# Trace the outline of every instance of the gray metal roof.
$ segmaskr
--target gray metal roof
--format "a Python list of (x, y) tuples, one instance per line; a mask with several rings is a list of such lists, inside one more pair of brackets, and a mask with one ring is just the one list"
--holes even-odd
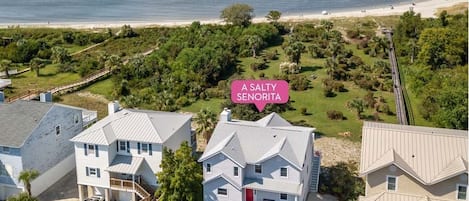
[(207, 146), (202, 156), (199, 161), (205, 160), (219, 153), (222, 153), (242, 166), (249, 164), (255, 164), (269, 159), (277, 155), (282, 157), (296, 167), (300, 169), (303, 167), (306, 151), (308, 147), (314, 128), (292, 126), (277, 114), (273, 113), (255, 122), (238, 120), (224, 121), (219, 121)]
[(136, 174), (144, 159), (143, 157), (132, 156), (116, 155), (116, 156), (110, 165), (106, 170), (107, 171), (116, 173), (131, 174)]
[(31, 134), (33, 130), (37, 127), (42, 119), (46, 114), (54, 105), (53, 103), (49, 103), (34, 101), (24, 101), (20, 100), (12, 103), (6, 104), (0, 104), (0, 146), (21, 147), (25, 141)]
[(166, 140), (186, 123), (191, 120), (191, 115), (167, 112), (162, 112), (143, 110), (124, 109), (104, 118), (72, 139), (71, 141), (104, 145), (108, 145), (112, 143), (116, 140), (120, 140), (137, 141), (155, 143), (162, 143)]
[(415, 126), (370, 122), (364, 122), (362, 133), (362, 143), (360, 169), (360, 174), (365, 175), (390, 165), (394, 165), (406, 172), (424, 185), (431, 185), (440, 182), (457, 175), (467, 172), (468, 138), (468, 131), (458, 130)]
[(247, 188), (259, 190), (272, 192), (279, 193), (286, 193), (296, 195), (301, 195), (302, 187), (303, 185), (300, 183), (294, 183), (286, 181), (282, 181), (274, 179), (264, 178), (260, 179), (246, 178), (244, 181), (243, 188)]

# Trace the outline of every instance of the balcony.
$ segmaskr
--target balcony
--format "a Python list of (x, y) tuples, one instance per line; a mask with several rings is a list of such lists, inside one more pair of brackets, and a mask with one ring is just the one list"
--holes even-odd
[(139, 184), (133, 181), (129, 180), (124, 180), (115, 178), (111, 178), (110, 181), (110, 185), (112, 190), (116, 190), (129, 192), (136, 193), (141, 199), (141, 201), (150, 201), (152, 197), (150, 193), (152, 191), (149, 191), (144, 188)]

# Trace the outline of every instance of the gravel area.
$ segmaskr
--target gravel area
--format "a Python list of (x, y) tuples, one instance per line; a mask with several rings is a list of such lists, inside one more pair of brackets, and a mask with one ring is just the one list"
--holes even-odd
[(322, 137), (315, 139), (314, 146), (315, 144), (315, 150), (321, 151), (322, 155), (321, 164), (323, 166), (331, 166), (341, 161), (346, 162), (350, 160), (355, 161), (359, 164), (360, 156), (361, 144), (357, 142), (353, 142), (349, 140), (337, 138), (329, 137)]

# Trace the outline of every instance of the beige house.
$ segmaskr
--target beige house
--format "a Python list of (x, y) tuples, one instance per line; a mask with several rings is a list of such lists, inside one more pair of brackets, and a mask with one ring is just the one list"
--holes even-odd
[(467, 200), (468, 172), (468, 131), (425, 127), (369, 122), (364, 122), (362, 133), (362, 146), (360, 168), (360, 175), (364, 177), (366, 185), (365, 197), (360, 197), (360, 201), (428, 201)]

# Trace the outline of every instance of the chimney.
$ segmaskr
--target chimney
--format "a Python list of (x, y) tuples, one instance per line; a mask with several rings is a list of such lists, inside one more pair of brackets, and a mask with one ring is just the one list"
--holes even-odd
[(108, 103), (108, 115), (111, 115), (119, 111), (119, 106), (120, 108), (118, 101), (115, 101)]
[(5, 99), (4, 92), (2, 91), (0, 91), (0, 104), (4, 103)]
[(41, 93), (40, 94), (40, 102), (52, 102), (52, 94), (49, 90), (49, 92)]
[(227, 122), (231, 121), (231, 110), (227, 108), (224, 108), (220, 115), (220, 121)]

